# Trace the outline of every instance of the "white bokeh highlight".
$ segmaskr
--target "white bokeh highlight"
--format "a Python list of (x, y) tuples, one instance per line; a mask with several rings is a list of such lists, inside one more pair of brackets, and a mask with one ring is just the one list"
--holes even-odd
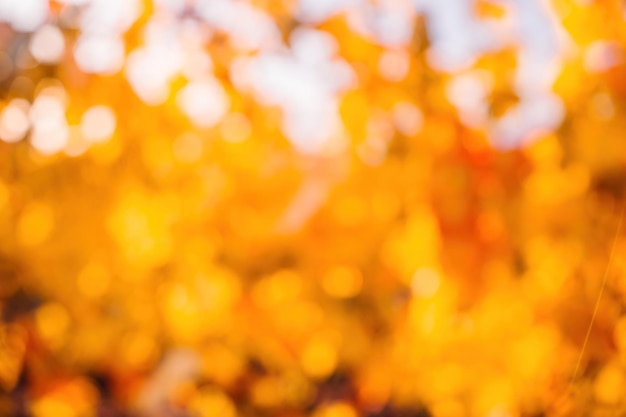
[(9, 23), (17, 32), (31, 32), (35, 30), (46, 21), (49, 9), (48, 0), (0, 0), (0, 20)]
[(191, 82), (181, 89), (178, 93), (176, 99), (177, 103), (180, 108), (196, 126), (203, 128), (209, 128), (215, 126), (225, 115), (228, 112), (230, 104), (228, 96), (219, 82), (212, 78), (208, 78)]
[(25, 99), (14, 99), (4, 108), (0, 114), (0, 140), (1, 140), (7, 143), (15, 143), (23, 139), (27, 133), (30, 127), (30, 121), (28, 115), (30, 104)]
[(58, 62), (62, 58), (65, 48), (65, 42), (64, 35), (58, 27), (53, 25), (44, 25), (37, 30), (30, 39), (29, 46), (29, 50), (31, 54), (39, 63), (50, 64)]
[(110, 107), (102, 105), (97, 105), (86, 110), (81, 119), (80, 129), (83, 136), (88, 142), (94, 143), (103, 142), (109, 139), (114, 134), (116, 127), (116, 115)]
[(340, 145), (342, 125), (338, 112), (338, 94), (353, 85), (354, 77), (351, 69), (344, 60), (335, 58), (336, 40), (327, 33), (311, 29), (298, 29), (291, 36), (291, 50), (285, 49), (281, 51), (262, 53), (244, 63), (239, 62), (240, 73), (235, 75), (235, 83), (243, 87), (249, 86), (254, 97), (263, 104), (278, 107), (283, 111), (282, 131), (292, 143), (296, 149), (306, 154), (322, 152)]

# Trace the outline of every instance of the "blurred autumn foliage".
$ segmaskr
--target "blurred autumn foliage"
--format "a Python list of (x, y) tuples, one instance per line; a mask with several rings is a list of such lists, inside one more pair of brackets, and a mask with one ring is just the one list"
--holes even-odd
[(616, 0), (415, 0), (0, 0), (0, 415), (43, 417), (214, 417), (256, 416), (303, 417), (620, 416), (626, 414), (626, 232), (621, 226), (626, 187), (626, 31), (624, 2)]

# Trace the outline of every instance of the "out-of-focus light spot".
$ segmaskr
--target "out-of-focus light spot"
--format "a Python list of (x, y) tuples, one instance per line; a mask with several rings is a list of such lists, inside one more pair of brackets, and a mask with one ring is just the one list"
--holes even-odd
[(45, 397), (40, 399), (35, 400), (32, 405), (32, 409), (33, 417), (76, 417), (78, 412), (67, 402), (59, 398), (51, 397)]
[(80, 126), (69, 126), (68, 140), (64, 149), (65, 154), (71, 157), (76, 157), (81, 155), (88, 150), (91, 144), (85, 138), (81, 131)]
[(202, 335), (204, 324), (207, 320), (204, 318), (200, 318), (202, 312), (196, 297), (189, 293), (188, 289), (181, 285), (173, 285), (163, 291), (163, 309), (166, 319), (171, 331), (176, 338), (183, 340), (195, 340)]
[(96, 414), (96, 402), (98, 398), (97, 390), (88, 380), (80, 378), (65, 379), (57, 380), (51, 386), (34, 397), (29, 409), (33, 417), (76, 417)]
[(563, 147), (559, 142), (557, 135), (548, 135), (548, 136), (526, 148), (525, 151), (535, 164), (543, 166), (552, 166), (563, 157)]
[(211, 389), (209, 390), (204, 390), (194, 397), (189, 407), (191, 412), (195, 415), (202, 417), (220, 416), (221, 417), (236, 417), (237, 413), (236, 408), (230, 398), (221, 392), (216, 390)]
[(64, 339), (64, 337), (70, 325), (70, 317), (65, 307), (57, 303), (48, 303), (39, 308), (36, 312), (35, 317), (36, 324), (39, 335), (53, 348), (58, 346)]
[(217, 1), (205, 0), (197, 2), (196, 7), (199, 15), (212, 26), (228, 34), (232, 45), (237, 49), (245, 51), (263, 49), (276, 46), (280, 43), (280, 33), (274, 21), (263, 11), (246, 2), (232, 1)]
[(323, 275), (321, 283), (323, 288), (326, 293), (333, 297), (340, 298), (348, 298), (356, 296), (360, 291), (363, 284), (363, 278), (361, 273), (358, 269), (345, 266), (341, 266), (333, 268)]
[(514, 91), (523, 99), (531, 99), (538, 96), (547, 95), (551, 94), (552, 86), (557, 78), (561, 68), (561, 62), (555, 57), (549, 59), (535, 56), (528, 52), (521, 54), (518, 58), (517, 70), (515, 74), (514, 83)]
[(313, 413), (313, 417), (356, 417), (359, 415), (352, 405), (347, 402), (335, 402), (330, 404), (323, 406), (317, 410)]
[(547, 94), (525, 99), (517, 106), (505, 114), (501, 119), (497, 120), (491, 130), (492, 141), (495, 146), (500, 149), (514, 149), (528, 144), (542, 135), (555, 129), (560, 124), (563, 119), (565, 112), (564, 106), (560, 98), (552, 94)]
[(194, 290), (180, 286), (170, 293), (165, 306), (167, 311), (169, 324), (173, 326), (172, 330), (180, 339), (196, 340), (203, 335), (218, 331), (223, 331), (229, 324), (228, 315), (240, 296), (240, 283), (236, 276), (225, 270), (216, 270), (206, 275), (200, 275), (195, 278), (195, 286)]
[[(135, 265), (143, 267), (156, 265), (168, 258), (172, 249), (171, 236), (169, 232), (171, 217), (177, 210), (177, 200), (166, 195), (160, 198), (149, 196), (141, 190), (136, 190), (135, 192), (126, 194), (120, 200), (110, 216), (108, 225), (112, 234), (117, 241), (127, 260)], [(168, 152), (172, 149), (167, 147), (164, 152)]]
[(541, 375), (543, 370), (545, 373), (545, 365), (555, 353), (558, 337), (557, 333), (553, 328), (546, 326), (540, 325), (521, 337), (513, 346), (511, 353), (511, 357), (513, 360), (513, 369), (520, 375), (522, 375), (529, 379), (537, 375)]
[(190, 51), (189, 50), (182, 68), (182, 72), (184, 76), (191, 80), (201, 78), (207, 76), (213, 68), (213, 62), (208, 54), (204, 53), (201, 49)]
[(619, 64), (623, 61), (623, 53), (619, 44), (613, 42), (601, 41), (596, 41), (589, 46), (585, 52), (584, 59), (584, 65), (587, 72), (592, 73), (600, 73), (606, 71)]
[(186, 49), (200, 51), (204, 51), (205, 42), (209, 41), (212, 36), (212, 31), (198, 20), (190, 17), (184, 17), (177, 26), (177, 34), (180, 44)]
[(514, 417), (517, 413), (512, 412), (507, 405), (512, 402), (513, 394), (512, 384), (510, 380), (504, 377), (492, 378), (484, 382), (484, 386), (474, 398), (472, 402), (471, 415), (481, 415), (487, 417)]
[(325, 20), (331, 16), (346, 9), (347, 8), (354, 5), (358, 5), (362, 0), (299, 0), (296, 12), (299, 19), (306, 22), (320, 22)]
[(229, 77), (234, 86), (240, 91), (244, 92), (252, 88), (252, 82), (253, 78), (251, 65), (250, 64), (250, 60), (244, 57), (235, 57), (229, 67)]
[(36, 98), (32, 106), (30, 107), (29, 116), (31, 122), (40, 124), (49, 123), (55, 123), (65, 118), (65, 110), (61, 101), (57, 98), (47, 95), (41, 95)]
[(615, 107), (612, 98), (606, 93), (598, 93), (593, 96), (591, 102), (591, 108), (594, 116), (601, 120), (609, 120), (613, 118), (615, 114)]
[(170, 84), (173, 79), (185, 66), (185, 52), (180, 43), (175, 26), (157, 18), (152, 18), (143, 32), (146, 39), (146, 45), (133, 51), (129, 55), (126, 70), (126, 76), (132, 88), (142, 101), (150, 105), (160, 105), (170, 96)]
[(359, 146), (357, 150), (359, 156), (364, 163), (371, 166), (378, 166), (385, 160), (387, 152), (388, 143), (392, 139), (394, 131), (393, 126), (388, 119), (389, 118), (377, 116), (368, 121), (366, 130), (367, 134), (366, 141)]
[(202, 373), (212, 379), (223, 385), (228, 385), (236, 380), (242, 373), (245, 369), (244, 358), (235, 352), (219, 344), (211, 344), (202, 350), (204, 361), (203, 359)]
[(42, 126), (38, 124), (35, 124), (30, 139), (30, 141), (34, 148), (43, 154), (53, 154), (62, 150), (67, 144), (69, 140), (69, 130), (66, 125), (50, 126)]
[(118, 35), (126, 31), (142, 13), (142, 2), (139, 0), (90, 0), (86, 9), (82, 16), (80, 25), (83, 32), (90, 33)]
[(162, 104), (167, 98), (169, 94), (169, 80), (170, 74), (160, 66), (158, 56), (145, 50), (140, 50), (132, 52), (129, 56), (126, 71), (126, 75), (131, 86), (137, 95), (146, 103), (152, 105)]
[(32, 32), (46, 20), (48, 13), (48, 0), (0, 0), (0, 19), (9, 23), (16, 30), (22, 32)]
[(17, 238), (20, 243), (25, 246), (30, 247), (36, 246), (42, 244), (50, 235), (54, 227), (54, 214), (52, 210), (49, 206), (41, 204), (30, 204), (21, 215), (17, 223)]
[(289, 372), (285, 378), (281, 380), (283, 387), (284, 396), (287, 403), (296, 405), (297, 406), (303, 406), (306, 404), (311, 404), (312, 399), (315, 397), (315, 391), (311, 381), (299, 372)]
[(333, 36), (326, 32), (301, 27), (294, 30), (290, 35), (290, 44), (295, 57), (302, 62), (312, 63), (310, 64), (322, 63), (331, 59), (338, 48), (337, 41)]
[(428, 32), (433, 45), (426, 55), (430, 64), (437, 69), (451, 72), (465, 68), (471, 65), (476, 58), (484, 51), (497, 47), (502, 38), (494, 37), (489, 28), (476, 23), (472, 4), (463, 0), (446, 0), (442, 1), (426, 1), (414, 2), (418, 7), (418, 11), (424, 12), (429, 18)]
[(109, 106), (99, 105), (90, 108), (83, 114), (80, 127), (83, 135), (87, 141), (94, 143), (105, 141), (111, 137), (115, 131), (116, 125), (116, 119), (115, 114)]
[(285, 305), (297, 300), (301, 293), (303, 285), (301, 276), (290, 270), (281, 270), (273, 274), (265, 277), (255, 284), (252, 291), (252, 297), (256, 304), (267, 309), (277, 308), (282, 309)]
[(359, 157), (366, 165), (373, 166), (378, 166), (384, 162), (386, 157), (387, 151), (387, 145), (385, 141), (377, 137), (371, 136), (363, 143), (357, 148), (357, 153)]
[(29, 50), (33, 57), (38, 61), (42, 63), (54, 63), (61, 59), (63, 55), (65, 47), (65, 40), (62, 32), (57, 26), (51, 25), (44, 25), (35, 32), (30, 41)]
[(497, 405), (489, 410), (486, 416), (487, 417), (513, 417), (516, 415), (504, 406), (502, 405)]
[(140, 369), (148, 367), (154, 363), (158, 353), (158, 347), (154, 339), (147, 334), (138, 332), (126, 336), (122, 341), (121, 345), (122, 353), (122, 358), (125, 363), (133, 369)]
[(413, 292), (416, 296), (424, 298), (429, 298), (435, 295), (439, 289), (440, 285), (440, 278), (435, 270), (428, 268), (420, 268), (413, 276), (411, 286)]
[(69, 136), (69, 132), (65, 117), (65, 110), (61, 99), (54, 95), (40, 94), (35, 101), (30, 109), (29, 116), (33, 125), (33, 129), (30, 139), (31, 144), (40, 152), (46, 154), (52, 154), (61, 150), (66, 146)]
[(95, 262), (91, 262), (82, 269), (77, 278), (77, 287), (81, 293), (90, 298), (98, 298), (104, 295), (109, 288), (111, 279), (110, 275), (105, 266), (100, 263)]
[(410, 40), (413, 31), (412, 20), (413, 15), (406, 10), (383, 7), (372, 9), (369, 20), (371, 27), (369, 30), (372, 34), (375, 40), (379, 43), (386, 46), (405, 46)]
[(182, 111), (190, 118), (193, 123), (200, 127), (211, 127), (218, 123), (227, 112), (230, 104), (229, 99), (221, 85), (216, 80), (207, 78), (201, 81), (193, 81), (178, 92), (177, 97), (177, 102)]
[[(336, 103), (331, 100), (327, 109), (320, 108), (314, 109), (309, 109), (310, 113), (304, 111), (287, 114), (282, 123), (282, 128), (294, 146), (301, 152), (305, 154), (325, 154), (330, 155), (339, 153), (345, 149), (346, 142), (340, 132), (341, 126), (341, 122), (336, 111)], [(320, 122), (318, 126), (319, 130), (315, 130), (315, 121)]]
[(252, 388), (252, 399), (255, 405), (262, 407), (274, 407), (279, 406), (282, 401), (284, 401), (284, 393), (280, 383), (281, 381), (276, 378), (270, 377), (264, 377), (257, 381)]
[(176, 159), (182, 162), (191, 163), (198, 161), (201, 157), (204, 149), (202, 138), (195, 134), (189, 132), (180, 136), (174, 141), (173, 148), (173, 152)]
[(123, 42), (119, 38), (108, 35), (82, 35), (78, 40), (74, 50), (74, 56), (79, 67), (83, 71), (87, 73), (110, 74), (116, 73), (123, 67), (125, 51)]
[(284, 53), (265, 53), (249, 61), (249, 67), (244, 69), (257, 100), (263, 104), (280, 106), (284, 113), (281, 128), (296, 149), (303, 153), (316, 154), (338, 150), (345, 144), (341, 135), (342, 125), (338, 113), (338, 93), (347, 88), (352, 79), (346, 76), (346, 68), (339, 64), (344, 61), (321, 62), (315, 65), (300, 61), (290, 54)]
[(405, 52), (399, 51), (385, 51), (381, 56), (378, 62), (378, 69), (383, 78), (392, 82), (398, 82), (403, 80), (407, 76), (410, 66), (410, 61), (408, 56)]
[(625, 382), (624, 372), (619, 365), (609, 364), (602, 369), (597, 376), (593, 388), (594, 396), (597, 401), (603, 404), (616, 404), (621, 400)]
[[(305, 335), (308, 329), (316, 328), (318, 326), (323, 322), (324, 314), (320, 306), (314, 303), (300, 299), (297, 302), (281, 308), (278, 308), (274, 311), (279, 315), (278, 317), (279, 325), (288, 333), (292, 334)], [(287, 307), (291, 314), (287, 316), (283, 314), (283, 313)]]
[(26, 100), (20, 99), (15, 99), (10, 102), (8, 106), (4, 108), (0, 114), (0, 139), (8, 143), (14, 143), (23, 139), (31, 125), (28, 118), (29, 104)]
[(358, 386), (358, 399), (367, 406), (374, 408), (383, 407), (389, 398), (391, 390), (391, 372), (382, 364), (376, 363), (368, 366), (363, 374), (359, 379)]
[(481, 126), (487, 116), (487, 109), (486, 102), (490, 87), (488, 78), (485, 74), (476, 72), (460, 75), (452, 79), (447, 86), (446, 93), (449, 100), (458, 110), (462, 121), (467, 125), (471, 127)]
[(399, 132), (407, 136), (411, 136), (416, 134), (421, 130), (423, 123), (423, 114), (416, 106), (408, 102), (403, 101), (395, 104), (393, 108), (393, 119), (396, 127)]
[[(178, 387), (182, 385), (189, 387), (190, 382), (196, 375), (198, 370), (200, 359), (198, 354), (194, 351), (188, 348), (174, 348), (167, 351), (152, 376), (147, 380), (136, 401), (137, 409), (141, 410), (141, 414), (150, 415), (158, 415), (162, 409), (163, 399), (168, 398), (173, 399), (172, 396)], [(192, 410), (187, 407), (193, 408), (191, 404), (187, 404), (185, 409), (194, 415), (204, 416), (194, 409)], [(201, 396), (207, 389), (197, 393)], [(223, 415), (218, 410), (214, 415)]]
[(185, 0), (155, 0), (155, 4), (159, 7), (163, 8), (175, 13), (179, 13), (183, 12), (188, 2)]
[(59, 3), (69, 5), (75, 5), (75, 6), (87, 4), (93, 0), (55, 0)]
[(243, 141), (250, 137), (252, 131), (252, 127), (250, 122), (246, 116), (240, 113), (231, 113), (225, 117), (221, 124), (220, 129), (222, 136), (226, 141), (235, 143)]
[[(63, 114), (68, 102), (68, 95), (66, 90), (61, 82), (55, 79), (46, 78), (42, 80), (38, 83), (36, 91), (37, 97), (36, 101), (42, 98), (51, 99), (56, 101), (62, 106)], [(61, 111), (57, 114), (61, 115)]]
[(410, 319), (414, 328), (424, 335), (432, 334), (436, 329), (438, 322), (438, 317), (436, 307), (432, 305), (420, 308), (417, 303), (412, 303), (410, 307)]
[(306, 345), (301, 358), (301, 364), (305, 372), (310, 376), (316, 378), (322, 378), (331, 374), (337, 366), (338, 356), (336, 348), (331, 341), (321, 337), (315, 337)]
[(368, 121), (367, 126), (367, 135), (364, 145), (380, 154), (380, 157), (384, 157), (387, 151), (387, 148), (394, 134), (393, 124), (390, 123), (389, 119), (381, 117), (377, 117)]

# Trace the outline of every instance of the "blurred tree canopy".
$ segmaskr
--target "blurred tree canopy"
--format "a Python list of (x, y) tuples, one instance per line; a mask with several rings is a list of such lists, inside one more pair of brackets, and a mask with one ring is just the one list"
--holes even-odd
[(621, 227), (626, 183), (626, 82), (624, 2), (616, 0), (378, 0), (0, 0), (0, 415), (44, 417), (134, 416), (425, 417), (619, 416), (626, 413), (626, 234)]

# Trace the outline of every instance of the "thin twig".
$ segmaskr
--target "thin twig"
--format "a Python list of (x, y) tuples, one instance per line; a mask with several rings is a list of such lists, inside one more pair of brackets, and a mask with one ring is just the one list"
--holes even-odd
[(576, 380), (590, 336), (599, 308), (609, 274), (616, 246), (617, 241), (621, 231), (624, 214), (626, 207), (626, 203), (623, 203), (618, 225), (612, 244), (607, 265), (605, 269), (604, 275), (598, 296), (595, 305), (594, 309), (578, 359), (566, 393), (569, 394)]

